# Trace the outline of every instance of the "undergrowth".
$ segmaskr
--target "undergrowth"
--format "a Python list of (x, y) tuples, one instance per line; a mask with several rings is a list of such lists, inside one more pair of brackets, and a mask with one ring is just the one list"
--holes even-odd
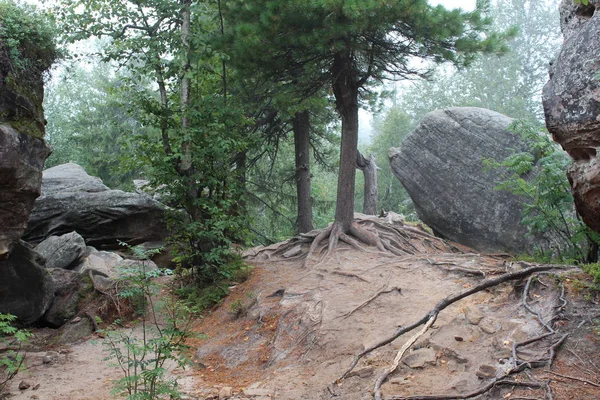
[(31, 335), (29, 331), (18, 329), (12, 325), (17, 317), (11, 314), (4, 314), (0, 313), (0, 344), (2, 348), (0, 352), (0, 399), (4, 398), (6, 386), (17, 374), (22, 367), (25, 361), (25, 356), (21, 349)]
[(186, 305), (196, 313), (200, 313), (221, 303), (224, 298), (230, 293), (229, 287), (246, 281), (249, 277), (252, 270), (252, 267), (245, 264), (239, 256), (235, 256), (230, 262), (222, 266), (218, 277), (211, 279), (206, 279), (193, 268), (187, 269), (179, 269), (177, 272), (177, 279), (180, 287), (175, 289), (175, 293), (179, 296)]

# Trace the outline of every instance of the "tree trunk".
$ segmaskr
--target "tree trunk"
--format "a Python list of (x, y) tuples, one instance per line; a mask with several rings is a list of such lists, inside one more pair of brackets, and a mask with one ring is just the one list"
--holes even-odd
[[(190, 100), (190, 90), (191, 83), (188, 75), (188, 71), (190, 67), (190, 50), (189, 39), (191, 24), (191, 0), (181, 0), (182, 7), (181, 16), (182, 20), (181, 31), (181, 42), (184, 55), (184, 61), (182, 69), (180, 73), (180, 100), (181, 122), (182, 133), (184, 137), (187, 136), (190, 123), (188, 115)], [(189, 175), (192, 165), (191, 142), (186, 140), (182, 145), (182, 154), (180, 166), (181, 172), (185, 175)]]
[(331, 71), (333, 76), (333, 89), (336, 101), (336, 107), (341, 117), (342, 125), (340, 163), (338, 179), (337, 198), (335, 220), (336, 229), (346, 232), (350, 230), (354, 216), (354, 199), (356, 163), (358, 140), (358, 93), (359, 85), (352, 57), (349, 53), (335, 55)]
[(313, 225), (310, 168), (310, 116), (308, 111), (302, 111), (295, 114), (293, 121), (293, 126), (295, 149), (295, 172), (297, 192), (297, 229), (298, 233), (303, 233), (313, 230)]
[(364, 190), (363, 213), (367, 215), (377, 215), (378, 190), (377, 175), (377, 170), (378, 168), (376, 164), (374, 155), (371, 154), (367, 160), (360, 152), (357, 152), (357, 168), (361, 169), (364, 175)]

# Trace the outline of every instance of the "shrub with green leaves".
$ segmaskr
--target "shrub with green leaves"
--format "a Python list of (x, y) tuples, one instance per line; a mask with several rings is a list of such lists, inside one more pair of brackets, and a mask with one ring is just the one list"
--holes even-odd
[(167, 368), (185, 367), (189, 362), (185, 354), (187, 347), (185, 341), (190, 335), (191, 312), (189, 308), (172, 296), (165, 296), (160, 292), (163, 287), (156, 282), (156, 278), (170, 274), (169, 270), (162, 271), (149, 268), (149, 258), (152, 253), (132, 247), (135, 254), (144, 260), (141, 266), (136, 268), (123, 268), (119, 279), (123, 288), (118, 295), (129, 300), (136, 306), (136, 312), (140, 319), (140, 326), (130, 330), (116, 329), (117, 320), (110, 329), (104, 331), (106, 338), (103, 343), (108, 353), (106, 360), (111, 362), (122, 370), (124, 376), (115, 382), (112, 393), (133, 400), (175, 399), (180, 398), (176, 379), (169, 377)]
[(0, 399), (9, 381), (15, 377), (23, 365), (25, 360), (25, 356), (21, 351), (22, 345), (26, 343), (31, 335), (29, 331), (18, 329), (13, 326), (16, 316), (9, 314), (4, 314), (0, 313), (0, 343), (7, 348), (0, 353)]
[(570, 159), (539, 125), (523, 121), (515, 121), (509, 128), (521, 137), (522, 142), (527, 145), (526, 151), (515, 152), (503, 160), (485, 159), (484, 164), (488, 168), (501, 169), (501, 183), (497, 186), (497, 190), (507, 190), (521, 198), (523, 204), (522, 223), (529, 228), (530, 234), (540, 238), (540, 245), (535, 251), (537, 256), (545, 260), (593, 262), (597, 260), (598, 244), (600, 240), (600, 235), (590, 230), (577, 216), (566, 173)]
[(15, 2), (11, 0), (0, 0), (0, 68), (4, 69), (18, 77), (23, 73), (32, 74), (40, 74), (48, 69), (59, 55), (55, 44), (56, 28), (49, 14), (38, 11), (33, 7)]

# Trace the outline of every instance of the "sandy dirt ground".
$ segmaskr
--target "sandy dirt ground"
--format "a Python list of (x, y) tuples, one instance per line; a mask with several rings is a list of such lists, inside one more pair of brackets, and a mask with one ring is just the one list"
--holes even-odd
[[(237, 399), (280, 400), (323, 399), (372, 400), (375, 382), (391, 364), (402, 345), (419, 330), (413, 330), (363, 357), (349, 375), (338, 381), (358, 353), (424, 316), (442, 299), (524, 266), (501, 257), (484, 256), (442, 246), (421, 246), (417, 252), (403, 256), (361, 251), (342, 245), (337, 252), (321, 263), (315, 261), (306, 266), (302, 258), (290, 260), (273, 254), (275, 249), (251, 253), (246, 260), (255, 267), (249, 280), (232, 288), (231, 294), (221, 305), (194, 324), (194, 330), (207, 336), (191, 340), (194, 366), (186, 371), (173, 371), (181, 380), (184, 399)], [(514, 354), (521, 364), (551, 357), (550, 348), (556, 344), (553, 362), (506, 378), (518, 382), (534, 382), (541, 385), (498, 385), (475, 399), (522, 399), (587, 400), (600, 399), (600, 307), (595, 299), (578, 290), (578, 272), (544, 273), (530, 283), (526, 300), (534, 314), (523, 306), (523, 295), (527, 281), (519, 280), (498, 285), (464, 298), (442, 311), (433, 325), (410, 346), (395, 371), (382, 383), (382, 399), (399, 399), (430, 395), (434, 398), (457, 398), (478, 391), (501, 377), (515, 365)], [(29, 354), (27, 368), (11, 385), (12, 399), (69, 400), (100, 400), (116, 398), (110, 395), (111, 381), (119, 377), (119, 370), (106, 365), (100, 338), (92, 338), (81, 343), (52, 349), (57, 359), (44, 365), (45, 350)], [(547, 333), (536, 314), (557, 332), (513, 352), (513, 345)], [(24, 379), (33, 387), (19, 391), (17, 385)]]

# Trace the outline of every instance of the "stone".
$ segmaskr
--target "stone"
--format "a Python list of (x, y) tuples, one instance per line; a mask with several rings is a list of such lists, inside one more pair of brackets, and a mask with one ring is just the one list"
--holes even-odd
[[(2, 122), (2, 115), (0, 111), (0, 187), (0, 228), (0, 259), (6, 259), (25, 231), (35, 200), (40, 194), (40, 188), (42, 180), (42, 171), (44, 162), (50, 153), (50, 149), (43, 139), (30, 136), (25, 132), (20, 132), (14, 129), (9, 125)], [(2, 112), (2, 99), (4, 95), (0, 89), (0, 110)], [(3, 78), (0, 72), (0, 88), (3, 86)]]
[(450, 372), (463, 372), (465, 371), (467, 366), (466, 363), (461, 363), (456, 360), (450, 360), (447, 365)]
[[(51, 67), (45, 63), (50, 62), (46, 59), (31, 60), (39, 66), (35, 68), (29, 68), (20, 76), (15, 76), (15, 69), (10, 59), (10, 53), (6, 48), (3, 38), (0, 38), (0, 208), (0, 260), (7, 260), (10, 253), (18, 244), (24, 232), (35, 200), (40, 194), (41, 175), (44, 163), (50, 153), (50, 149), (43, 139), (45, 132), (45, 123), (43, 111), (44, 69)], [(20, 49), (25, 57), (39, 57), (38, 50), (29, 47)]]
[(354, 377), (354, 376), (362, 378), (366, 378), (373, 375), (375, 371), (373, 367), (365, 367), (363, 368), (358, 369), (351, 371), (348, 375), (347, 373), (347, 378)]
[(43, 173), (41, 196), (36, 200), (24, 238), (29, 242), (38, 243), (50, 236), (76, 231), (83, 237), (88, 245), (103, 249), (115, 249), (122, 248), (118, 241), (134, 244), (163, 239), (168, 235), (165, 219), (165, 207), (160, 203), (145, 195), (109, 189), (99, 178), (88, 175), (83, 168), (76, 164), (69, 163), (47, 169)]
[(568, 170), (568, 176), (578, 213), (586, 224), (594, 230), (600, 233), (600, 159), (596, 151), (600, 145), (600, 82), (595, 76), (600, 69), (600, 14), (595, 12), (595, 8), (600, 4), (597, 0), (591, 0), (589, 5), (577, 4), (570, 0), (562, 0), (560, 7), (561, 26), (564, 42), (558, 56), (551, 65), (549, 72), (549, 80), (544, 87), (542, 96), (546, 125), (553, 137), (571, 157), (573, 162)]
[(484, 317), (484, 316), (478, 308), (474, 307), (467, 307), (466, 311), (465, 312), (465, 316), (468, 322), (473, 325), (478, 325), (480, 322)]
[(43, 364), (52, 364), (57, 362), (59, 358), (59, 353), (55, 351), (47, 351), (42, 360)]
[(218, 399), (220, 400), (224, 400), (229, 399), (232, 397), (233, 393), (233, 388), (231, 387), (223, 387), (219, 390)]
[(422, 368), (429, 364), (435, 364), (437, 357), (434, 349), (429, 348), (422, 348), (416, 350), (405, 356), (402, 362), (411, 368)]
[(82, 275), (77, 272), (58, 268), (53, 269), (48, 269), (54, 282), (54, 298), (49, 308), (39, 321), (53, 328), (59, 328), (74, 318), (79, 310), (78, 308), (79, 304), (80, 294), (85, 285)]
[(86, 251), (86, 245), (84, 240), (76, 231), (59, 236), (50, 236), (35, 247), (35, 250), (46, 259), (45, 268), (68, 268), (74, 265)]
[(79, 323), (71, 324), (66, 324), (61, 327), (58, 331), (55, 337), (52, 339), (51, 344), (55, 345), (59, 345), (75, 343), (89, 337), (93, 332), (93, 326), (88, 318), (83, 318)]
[(244, 396), (251, 397), (266, 397), (270, 398), (273, 394), (273, 390), (265, 388), (247, 388), (243, 390), (243, 392)]
[(31, 383), (25, 380), (24, 380), (20, 382), (18, 386), (19, 390), (25, 390), (30, 388), (31, 387)]
[(17, 316), (20, 323), (27, 325), (36, 321), (49, 309), (54, 297), (54, 282), (47, 270), (41, 266), (42, 258), (26, 243), (22, 241), (15, 246), (8, 259), (0, 261), (0, 313), (9, 313)]
[(497, 371), (495, 367), (488, 365), (482, 365), (478, 368), (480, 369), (475, 373), (478, 378), (484, 379), (488, 379), (495, 378), (496, 376)]
[(426, 115), (420, 124), (403, 142), (400, 148), (391, 148), (389, 154), (392, 170), (410, 195), (419, 218), (432, 229), (437, 235), (471, 247), (479, 251), (495, 252), (523, 253), (532, 248), (532, 239), (526, 238), (527, 228), (521, 224), (522, 212), (522, 199), (508, 192), (495, 190), (501, 178), (501, 172), (493, 169), (484, 170), (483, 158), (504, 159), (511, 154), (511, 148), (521, 152), (527, 148), (516, 135), (507, 129), (513, 120), (494, 111), (471, 107), (454, 107), (434, 111)]
[(301, 254), (302, 253), (302, 249), (301, 245), (296, 245), (298, 246), (295, 246), (283, 254), (284, 259), (285, 258), (289, 258), (297, 256)]
[(485, 333), (489, 334), (493, 334), (497, 332), (501, 329), (501, 327), (499, 323), (489, 318), (483, 318), (478, 325), (481, 330)]

